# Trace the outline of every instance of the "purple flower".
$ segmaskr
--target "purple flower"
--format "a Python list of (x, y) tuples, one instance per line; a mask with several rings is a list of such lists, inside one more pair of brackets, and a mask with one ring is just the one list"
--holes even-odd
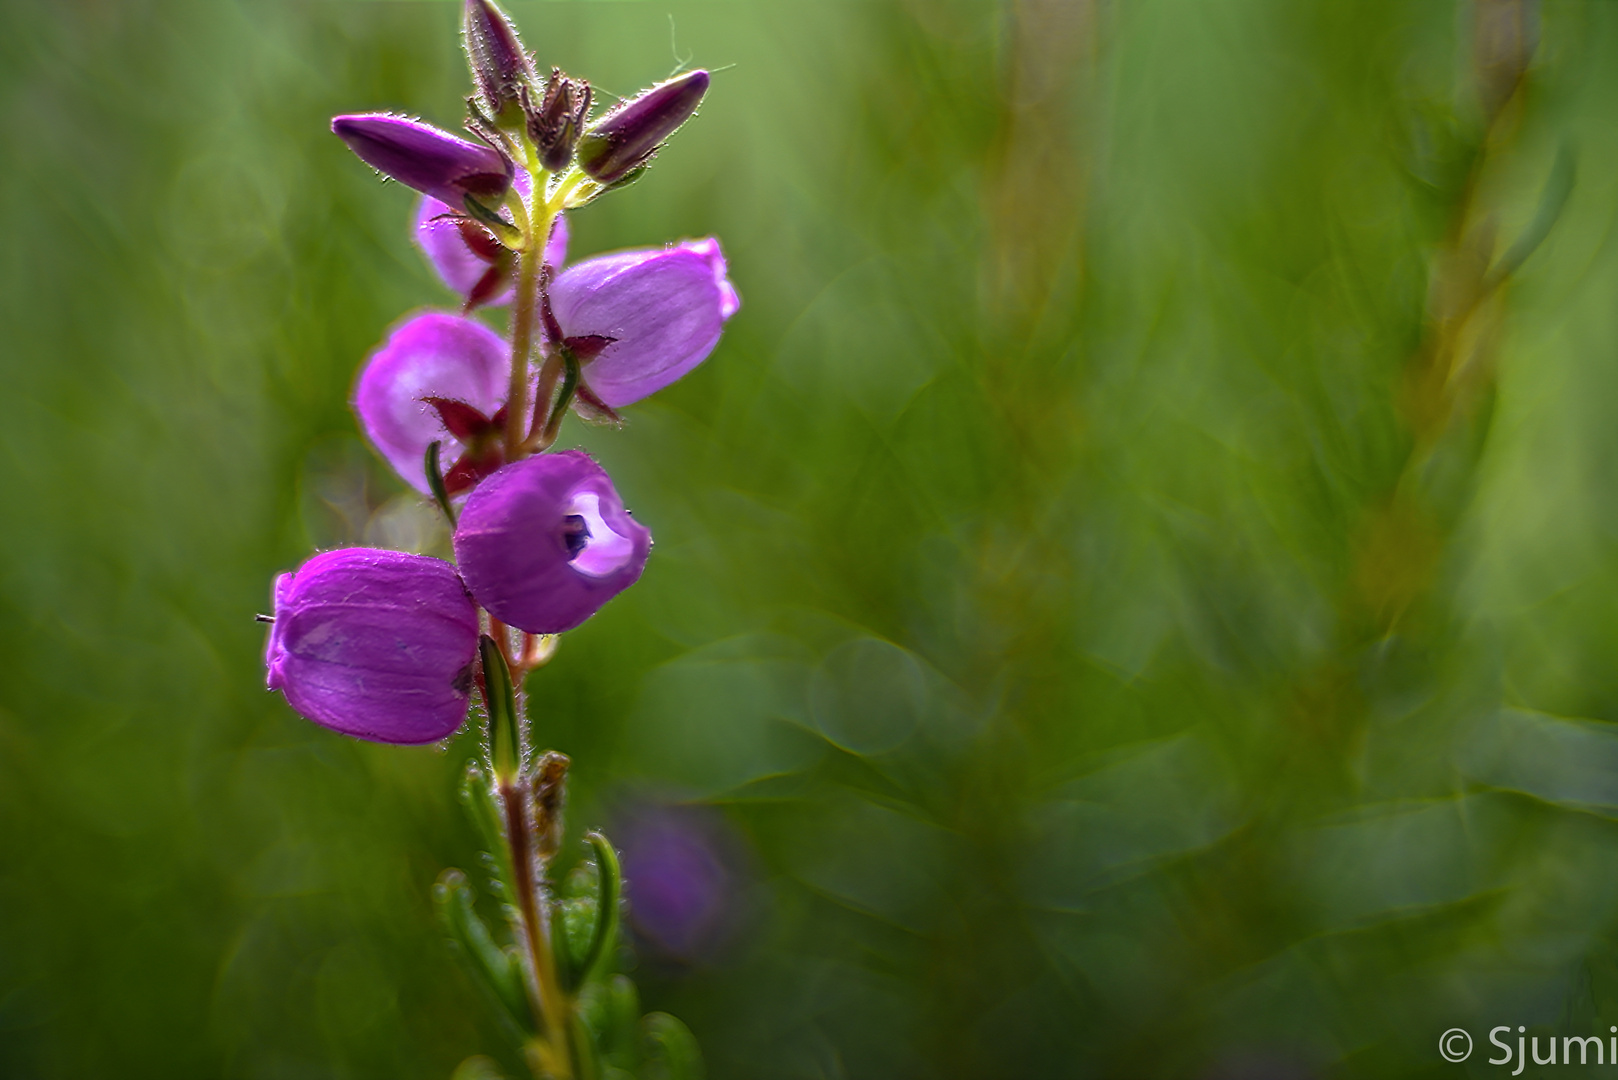
[(675, 77), (651, 88), (609, 112), (589, 128), (579, 140), (576, 150), (577, 163), (585, 173), (603, 184), (616, 182), (647, 163), (665, 139), (694, 114), (710, 83), (709, 72), (698, 69)]
[(367, 164), (405, 185), (461, 210), (467, 194), (491, 204), (502, 198), (513, 181), (513, 164), (493, 148), (470, 142), (424, 123), (391, 114), (340, 115), (332, 120), (332, 130)]
[[(464, 463), (468, 470), (485, 473), (498, 466), (497, 417), (507, 389), (509, 347), (501, 337), (477, 321), (440, 312), (415, 316), (396, 329), (360, 372), (352, 402), (364, 431), (381, 453), (408, 483), (425, 495), (429, 490), (424, 466), (425, 452), (431, 441), (442, 441), (441, 460), (451, 462), (459, 446), (463, 459), (450, 469), (451, 474)], [(445, 479), (452, 492), (460, 489)]]
[(555, 316), (567, 338), (597, 336), (613, 339), (584, 369), (585, 383), (604, 404), (616, 408), (633, 403), (673, 382), (701, 363), (717, 345), (724, 323), (740, 306), (739, 297), (727, 278), (727, 264), (716, 239), (709, 238), (662, 249), (626, 251), (587, 260), (564, 271), (549, 288)]
[(749, 914), (750, 860), (741, 839), (720, 814), (705, 806), (636, 801), (616, 815), (612, 833), (620, 848), (629, 919), (641, 946), (648, 947), (654, 959), (672, 960), (682, 965), (718, 961), (745, 928)]
[(454, 550), (462, 575), (475, 598), (497, 619), (532, 634), (557, 633), (575, 628), (640, 577), (651, 547), (651, 534), (627, 513), (606, 472), (582, 451), (567, 451), (528, 458), (503, 467), (478, 486), (465, 503), (454, 535)]
[(412, 744), (435, 742), (457, 730), (467, 714), (479, 629), (477, 610), (452, 566), (443, 560), (392, 551), (356, 548), (321, 553), (293, 572), (280, 575), (274, 585), (274, 620), (266, 652), (268, 688), (281, 691), (291, 707), (307, 719), (340, 733), (380, 742)]
[[(493, 305), (508, 304), (513, 294), (510, 253), (481, 226), (439, 199), (423, 196), (416, 214), (415, 239), (440, 277), (453, 291), (464, 296), (478, 296), (480, 286), (487, 289), (487, 298), (479, 297), (477, 302)], [(565, 218), (559, 215), (544, 252), (545, 262), (559, 269), (565, 259), (569, 233)], [(513, 184), (524, 199), (528, 197), (530, 184), (526, 173), (518, 173)], [(491, 289), (484, 285), (485, 279), (492, 271), (500, 280)]]

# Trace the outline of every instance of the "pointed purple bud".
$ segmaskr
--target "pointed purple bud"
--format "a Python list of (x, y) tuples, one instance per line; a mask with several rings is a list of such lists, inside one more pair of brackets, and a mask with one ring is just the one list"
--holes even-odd
[(535, 103), (526, 88), (521, 95), (528, 133), (539, 153), (541, 162), (545, 169), (555, 172), (562, 170), (572, 161), (574, 150), (589, 113), (592, 100), (592, 91), (587, 81), (572, 79), (553, 66), (541, 101)]
[(429, 313), (413, 317), (397, 328), (361, 370), (352, 401), (363, 430), (379, 451), (410, 485), (426, 495), (430, 490), (424, 468), (425, 449), (432, 441), (444, 442), (443, 459), (450, 462), (465, 444), (446, 428), (442, 415), (427, 399), (438, 398), (461, 402), (485, 416), (493, 416), (504, 402), (510, 351), (504, 339), (477, 321), (444, 313)]
[[(455, 213), (451, 207), (436, 199), (424, 196), (416, 212), (415, 239), (440, 277), (450, 289), (463, 297), (469, 295), (493, 264), (488, 257), (491, 251), (488, 245), (500, 246), (479, 224)], [(559, 215), (545, 249), (545, 261), (559, 268), (565, 260), (569, 232), (565, 215)], [(509, 303), (514, 291), (509, 279), (484, 302), (495, 306)], [(513, 185), (524, 199), (528, 197), (529, 183), (526, 173), (518, 172)], [(473, 237), (481, 241), (476, 248), (468, 240), (467, 231), (475, 230)]]
[(468, 711), (479, 628), (477, 609), (452, 566), (441, 559), (392, 551), (356, 548), (320, 553), (293, 572), (280, 575), (274, 585), (275, 616), (266, 650), (267, 686), (282, 693), (290, 706), (305, 718), (340, 733), (379, 742), (413, 744), (436, 742), (459, 729)]
[(651, 547), (651, 534), (627, 513), (606, 472), (582, 451), (569, 451), (531, 457), (505, 466), (476, 488), (463, 507), (454, 536), (456, 560), (472, 594), (496, 619), (529, 633), (558, 633), (573, 629), (640, 577)]
[(664, 140), (694, 114), (710, 82), (709, 72), (699, 69), (676, 77), (653, 87), (609, 112), (589, 128), (577, 143), (576, 156), (580, 168), (591, 177), (604, 184), (612, 184), (646, 163)]
[(339, 115), (332, 121), (332, 129), (365, 163), (403, 184), (461, 210), (469, 194), (489, 206), (503, 198), (513, 180), (513, 164), (493, 148), (468, 141), (421, 122), (388, 114)]
[(535, 77), (530, 60), (509, 18), (490, 0), (466, 0), (464, 19), (464, 44), (472, 75), (488, 115), (496, 117), (509, 105), (517, 102), (522, 87)]
[(614, 408), (626, 406), (677, 380), (704, 360), (717, 344), (725, 321), (740, 307), (739, 297), (727, 278), (727, 264), (716, 239), (709, 238), (662, 249), (626, 251), (587, 260), (564, 271), (548, 289), (556, 318), (569, 337), (597, 336), (612, 339), (584, 368), (584, 379), (602, 402)]

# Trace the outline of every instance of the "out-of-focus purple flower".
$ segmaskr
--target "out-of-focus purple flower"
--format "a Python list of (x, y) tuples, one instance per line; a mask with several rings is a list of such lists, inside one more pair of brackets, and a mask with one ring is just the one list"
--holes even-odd
[(340, 115), (332, 120), (332, 130), (367, 164), (405, 185), (461, 210), (465, 206), (465, 196), (471, 195), (490, 205), (503, 197), (513, 181), (513, 164), (489, 146), (473, 143), (419, 121), (389, 114)]
[[(491, 270), (499, 276), (499, 284), (478, 299), (478, 303), (496, 305), (508, 303), (514, 293), (510, 254), (480, 224), (438, 199), (425, 195), (419, 203), (416, 218), (415, 239), (442, 280), (455, 292), (464, 296), (477, 296)], [(545, 263), (559, 269), (565, 260), (569, 234), (565, 216), (558, 216), (544, 252)], [(518, 173), (513, 184), (524, 199), (528, 197), (530, 183), (526, 173)]]
[(532, 634), (558, 633), (575, 628), (640, 577), (651, 547), (651, 533), (628, 515), (607, 473), (582, 451), (569, 451), (532, 457), (507, 465), (482, 482), (465, 502), (454, 533), (454, 549), (458, 565), (471, 593), (496, 619)]
[(579, 140), (575, 153), (580, 168), (589, 176), (604, 184), (616, 182), (647, 163), (663, 141), (694, 114), (710, 83), (709, 72), (699, 69), (683, 74), (652, 87), (607, 113), (587, 130)]
[(611, 832), (620, 849), (630, 924), (643, 944), (662, 957), (688, 964), (717, 960), (745, 922), (749, 880), (742, 844), (720, 814), (702, 806), (649, 803), (638, 803), (618, 815)]
[(739, 297), (727, 277), (727, 264), (716, 239), (709, 238), (660, 249), (632, 250), (589, 259), (565, 270), (549, 288), (555, 317), (566, 337), (597, 336), (613, 340), (584, 368), (584, 379), (595, 396), (612, 408), (628, 405), (677, 380), (706, 359), (718, 342), (725, 321), (740, 308)]
[(362, 369), (355, 388), (353, 406), (367, 436), (406, 481), (423, 494), (430, 493), (424, 465), (426, 447), (435, 440), (444, 443), (440, 459), (452, 462), (455, 447), (490, 471), (500, 463), (489, 457), (498, 447), (488, 436), (507, 391), (509, 348), (501, 337), (477, 321), (444, 313), (429, 313), (415, 316), (396, 329)]
[(274, 586), (274, 619), (266, 651), (267, 687), (281, 691), (292, 708), (311, 721), (344, 734), (380, 742), (414, 744), (439, 741), (459, 728), (468, 710), (479, 628), (477, 610), (452, 565), (439, 559), (387, 550), (352, 548), (318, 554), (295, 571), (278, 576)]

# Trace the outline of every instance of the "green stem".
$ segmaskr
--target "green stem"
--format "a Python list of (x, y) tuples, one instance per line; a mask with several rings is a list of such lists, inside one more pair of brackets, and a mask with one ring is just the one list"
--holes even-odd
[(528, 371), (533, 339), (537, 298), (537, 281), (543, 245), (531, 232), (518, 256), (518, 268), (512, 327), (512, 349), (509, 390), (506, 409), (504, 444), (507, 461), (520, 458), (528, 407)]

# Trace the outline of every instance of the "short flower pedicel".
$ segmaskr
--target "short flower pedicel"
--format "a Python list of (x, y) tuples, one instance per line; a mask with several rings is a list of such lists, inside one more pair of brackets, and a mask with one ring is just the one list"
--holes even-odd
[[(617, 974), (620, 879), (616, 851), (599, 832), (585, 834), (592, 858), (560, 899), (546, 876), (562, 841), (567, 757), (535, 750), (523, 692), (524, 675), (552, 658), (558, 635), (579, 626), (640, 577), (651, 549), (651, 533), (628, 514), (607, 472), (580, 450), (550, 453), (569, 408), (605, 419), (694, 370), (713, 350), (739, 303), (716, 239), (608, 254), (563, 267), (569, 237), (564, 215), (639, 177), (672, 133), (692, 116), (710, 84), (707, 71), (687, 71), (592, 119), (591, 85), (551, 67), (544, 78), (506, 15), (489, 0), (464, 0), (464, 43), (475, 92), (467, 99), (469, 140), (414, 119), (383, 113), (339, 116), (331, 128), (367, 165), (421, 193), (414, 235), (440, 278), (460, 297), (460, 314), (428, 311), (403, 320), (362, 366), (352, 403), (366, 436), (408, 484), (435, 499), (452, 526), (458, 566), (425, 556), (369, 549), (328, 551), (276, 580), (266, 682), (303, 716), (337, 732), (378, 742), (421, 743), (440, 740), (462, 728), (475, 690), (483, 705), (482, 760), (468, 770), (462, 795), (483, 836), (508, 922), (505, 942), (481, 921), (467, 875), (447, 870), (433, 890), (446, 930), (520, 1039), (522, 1056), (536, 1077), (694, 1077), (701, 1058), (690, 1032), (673, 1017), (600, 1003), (634, 1001), (633, 985)], [(509, 330), (503, 336), (467, 316), (477, 307), (510, 306)]]

